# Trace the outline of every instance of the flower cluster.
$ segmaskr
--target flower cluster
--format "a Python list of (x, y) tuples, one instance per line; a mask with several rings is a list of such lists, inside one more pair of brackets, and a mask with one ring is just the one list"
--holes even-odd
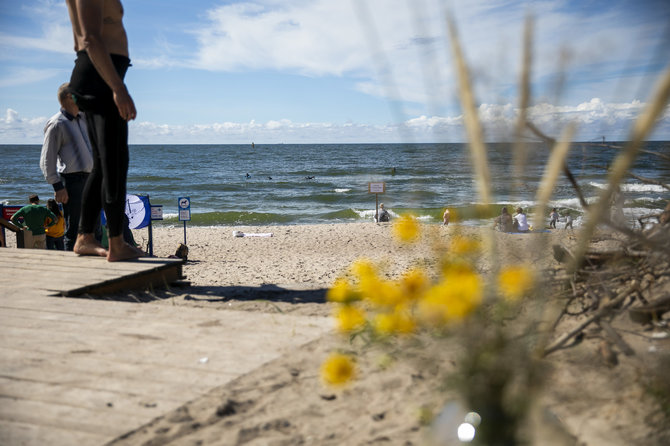
[[(368, 332), (373, 340), (394, 337), (410, 336), (422, 330), (443, 331), (462, 323), (478, 310), (488, 295), (496, 295), (488, 290), (484, 277), (475, 270), (474, 256), (481, 251), (481, 243), (471, 238), (454, 235), (447, 246), (440, 251), (437, 272), (424, 267), (411, 267), (399, 279), (391, 280), (384, 277), (380, 268), (369, 259), (359, 259), (352, 264), (343, 276), (337, 279), (327, 294), (327, 299), (337, 304), (334, 314), (337, 330), (345, 336)], [(500, 295), (509, 303), (517, 300), (532, 290), (533, 280), (529, 267), (518, 265), (501, 269), (496, 282)], [(404, 215), (394, 224), (393, 235), (401, 243), (415, 242), (420, 239), (421, 227), (414, 217)], [(323, 381), (332, 382), (322, 369)]]

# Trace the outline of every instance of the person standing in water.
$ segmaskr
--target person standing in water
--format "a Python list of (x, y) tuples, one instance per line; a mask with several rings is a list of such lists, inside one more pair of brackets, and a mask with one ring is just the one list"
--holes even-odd
[[(74, 36), (74, 47), (77, 56), (70, 80), (70, 89), (77, 106), (85, 113), (94, 161), (94, 166), (84, 188), (79, 229), (73, 252), (82, 255), (95, 255), (106, 256), (108, 261), (118, 261), (132, 259), (145, 255), (142, 251), (126, 243), (123, 238), (124, 212), (126, 193), (126, 184), (129, 161), (127, 122), (136, 118), (136, 108), (123, 80), (130, 63), (127, 36), (122, 22), (123, 8), (120, 0), (66, 0)], [(109, 234), (109, 248), (107, 251), (95, 238), (94, 231), (101, 208), (105, 210)]]

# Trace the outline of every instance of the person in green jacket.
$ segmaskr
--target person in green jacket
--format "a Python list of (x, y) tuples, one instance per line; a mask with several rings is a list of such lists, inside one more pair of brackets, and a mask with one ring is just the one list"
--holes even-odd
[[(11, 217), (11, 221), (19, 227), (25, 227), (32, 232), (33, 240), (32, 246), (25, 246), (25, 248), (42, 249), (46, 249), (46, 238), (45, 227), (53, 226), (58, 220), (56, 216), (47, 208), (39, 205), (39, 199), (38, 195), (34, 194), (29, 197), (30, 204), (21, 208)], [(19, 222), (19, 217), (23, 217), (23, 223)]]

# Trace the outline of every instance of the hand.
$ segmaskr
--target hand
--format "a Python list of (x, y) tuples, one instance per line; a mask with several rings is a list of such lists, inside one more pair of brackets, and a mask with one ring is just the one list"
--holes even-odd
[(124, 85), (122, 90), (115, 91), (113, 96), (115, 104), (116, 104), (120, 115), (125, 121), (135, 120), (137, 112), (132, 98)]
[(64, 188), (57, 191), (54, 194), (56, 202), (60, 203), (67, 204), (69, 197), (67, 190)]

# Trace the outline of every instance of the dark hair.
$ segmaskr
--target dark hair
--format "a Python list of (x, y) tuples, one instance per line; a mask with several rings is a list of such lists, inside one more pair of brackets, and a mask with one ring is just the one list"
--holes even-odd
[(35, 202), (39, 202), (39, 196), (36, 194), (31, 194), (29, 197), (29, 202), (31, 203)]
[(508, 212), (507, 207), (503, 207), (501, 213), (503, 214), (507, 214)]
[(51, 211), (58, 217), (60, 218), (62, 215), (60, 208), (58, 204), (55, 200), (51, 198), (47, 200), (47, 208)]

